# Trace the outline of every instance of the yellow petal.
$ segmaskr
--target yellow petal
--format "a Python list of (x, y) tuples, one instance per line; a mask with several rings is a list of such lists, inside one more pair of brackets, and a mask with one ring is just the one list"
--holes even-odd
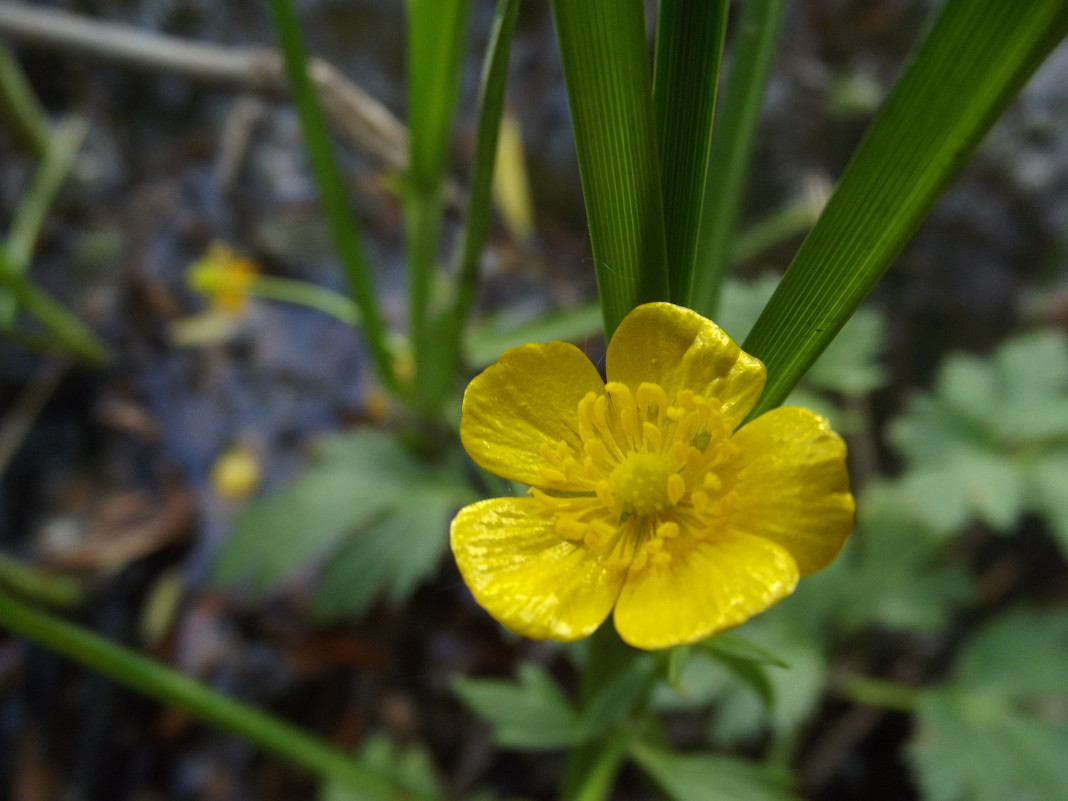
[(629, 573), (615, 608), (614, 621), (621, 638), (633, 647), (657, 649), (698, 641), (719, 631), (740, 624), (789, 594), (798, 580), (798, 567), (786, 550), (770, 541), (737, 533), (718, 534), (694, 546), (684, 535), (664, 542), (663, 549), (673, 556), (668, 564), (649, 566)]
[(731, 440), (741, 451), (735, 461), (737, 502), (726, 525), (730, 529), (759, 536), (777, 543), (786, 548), (798, 563), (802, 576), (822, 569), (837, 555), (853, 526), (855, 506), (849, 491), (845, 444), (824, 418), (806, 409), (795, 407), (781, 407), (762, 415), (735, 433)]
[(582, 544), (565, 539), (555, 531), (553, 518), (541, 503), (531, 498), (497, 498), (479, 502), (461, 509), (451, 525), (452, 549), (462, 576), (478, 603), (502, 624), (518, 634), (535, 639), (576, 640), (589, 635), (604, 621), (617, 597), (624, 577), (623, 568), (608, 565), (606, 556), (593, 556)]
[(683, 389), (689, 389), (700, 395), (718, 398), (732, 428), (738, 425), (754, 406), (763, 389), (766, 377), (764, 365), (757, 359), (747, 354), (718, 326), (689, 309), (662, 302), (642, 305), (630, 312), (619, 325), (607, 349), (606, 368), (608, 380), (626, 383), (634, 392), (643, 381), (655, 382), (665, 389), (670, 399)]
[(541, 452), (541, 444), (563, 440), (579, 451), (581, 447), (577, 432), (577, 405), (590, 390), (603, 395), (605, 385), (592, 362), (574, 344), (554, 342), (546, 345), (528, 345), (507, 350), (498, 361), (472, 380), (464, 394), (460, 432), (463, 445), (473, 460), (485, 469), (502, 477), (532, 485), (544, 483), (538, 469), (546, 464)]

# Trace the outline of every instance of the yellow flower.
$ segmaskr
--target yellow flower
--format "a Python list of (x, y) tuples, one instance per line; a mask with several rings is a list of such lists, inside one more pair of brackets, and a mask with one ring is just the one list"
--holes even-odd
[(213, 242), (209, 247), (207, 253), (190, 267), (187, 277), (190, 287), (208, 296), (216, 308), (234, 314), (243, 313), (247, 304), (248, 288), (258, 275), (257, 265), (248, 258), (241, 256), (225, 243)]
[(844, 444), (820, 415), (794, 406), (775, 409), (736, 429), (758, 400), (767, 377), (763, 363), (743, 352), (719, 327), (692, 311), (664, 302), (638, 306), (621, 322), (606, 351), (607, 385), (578, 347), (562, 342), (513, 348), (471, 382), (463, 398), (461, 439), (470, 456), (489, 472), (531, 486), (529, 497), (487, 499), (461, 509), (451, 525), (451, 544), (459, 569), (476, 600), (506, 627), (526, 637), (574, 640), (590, 635), (614, 609), (614, 623), (623, 641), (648, 650), (694, 642), (745, 621), (792, 592), (799, 577), (824, 568), (836, 556), (853, 525), (854, 503), (848, 489)]

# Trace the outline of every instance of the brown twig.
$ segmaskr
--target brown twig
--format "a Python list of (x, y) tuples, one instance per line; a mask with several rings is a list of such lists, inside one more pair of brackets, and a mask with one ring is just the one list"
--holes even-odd
[[(0, 3), (0, 34), (22, 44), (79, 53), (85, 56), (134, 65), (140, 68), (180, 74), (192, 80), (248, 89), (274, 96), (288, 96), (289, 90), (280, 55), (272, 49), (252, 46), (225, 46), (187, 41), (179, 38), (142, 30), (120, 23), (104, 22), (58, 10), (41, 8), (13, 2)], [(407, 131), (404, 125), (383, 105), (325, 61), (314, 58), (310, 62), (310, 72), (326, 112), (340, 135), (390, 168), (403, 171), (407, 168)]]

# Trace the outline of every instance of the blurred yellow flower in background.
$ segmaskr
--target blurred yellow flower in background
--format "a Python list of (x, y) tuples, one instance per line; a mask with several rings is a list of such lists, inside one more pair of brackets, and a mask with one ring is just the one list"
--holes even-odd
[(461, 441), (473, 460), (491, 473), (531, 486), (530, 496), (488, 499), (463, 508), (451, 524), (451, 544), (461, 574), (477, 601), (506, 627), (526, 637), (576, 640), (592, 634), (614, 608), (614, 623), (622, 639), (635, 647), (654, 649), (694, 642), (747, 620), (792, 592), (800, 576), (820, 570), (836, 556), (853, 525), (854, 503), (849, 492), (844, 443), (820, 415), (794, 406), (775, 409), (738, 428), (762, 393), (766, 375), (763, 363), (743, 352), (717, 325), (687, 309), (665, 302), (636, 307), (621, 323), (609, 345), (606, 360), (607, 385), (581, 349), (563, 342), (513, 348), (469, 384), (462, 404)]
[(211, 243), (206, 254), (190, 266), (187, 276), (188, 283), (191, 288), (207, 296), (214, 307), (232, 314), (240, 314), (246, 310), (249, 285), (260, 275), (257, 265), (250, 259), (239, 254), (226, 244), (218, 241)]

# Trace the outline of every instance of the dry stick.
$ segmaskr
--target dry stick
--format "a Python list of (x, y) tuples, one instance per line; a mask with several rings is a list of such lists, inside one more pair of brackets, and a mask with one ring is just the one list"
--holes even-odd
[[(0, 3), (0, 34), (22, 44), (40, 46), (133, 65), (148, 69), (181, 74), (193, 80), (249, 89), (273, 96), (288, 96), (289, 90), (280, 55), (273, 49), (249, 46), (224, 46), (191, 42), (179, 38), (141, 30), (121, 23), (103, 22), (71, 13), (10, 2)], [(408, 135), (405, 126), (384, 106), (327, 62), (313, 58), (310, 62), (310, 73), (326, 112), (340, 134), (390, 168), (402, 171), (407, 169)]]

